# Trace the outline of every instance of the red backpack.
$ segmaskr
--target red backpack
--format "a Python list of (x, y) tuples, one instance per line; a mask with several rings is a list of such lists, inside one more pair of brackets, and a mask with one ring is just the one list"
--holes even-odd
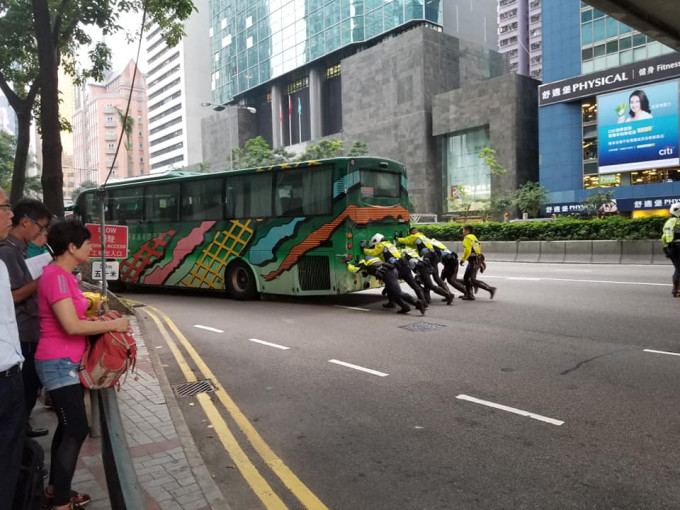
[[(79, 374), (82, 385), (89, 389), (101, 389), (119, 385), (119, 379), (130, 369), (134, 369), (137, 350), (135, 340), (131, 334), (118, 332), (108, 332), (90, 338), (87, 347), (80, 364)], [(122, 317), (120, 313), (112, 311), (101, 316), (95, 317), (89, 320), (112, 320)]]

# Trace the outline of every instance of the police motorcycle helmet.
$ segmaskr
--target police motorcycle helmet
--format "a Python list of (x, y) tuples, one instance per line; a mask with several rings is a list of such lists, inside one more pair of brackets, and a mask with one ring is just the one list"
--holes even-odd
[(385, 241), (385, 237), (381, 234), (377, 234), (373, 235), (369, 241), (369, 248), (374, 248), (381, 242)]
[(680, 202), (676, 202), (670, 206), (669, 211), (671, 215), (676, 217), (680, 217)]

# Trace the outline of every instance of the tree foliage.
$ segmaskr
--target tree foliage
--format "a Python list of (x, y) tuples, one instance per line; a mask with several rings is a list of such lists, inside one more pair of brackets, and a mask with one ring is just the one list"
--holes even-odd
[(484, 147), (478, 154), (478, 157), (483, 160), (485, 164), (489, 169), (490, 175), (495, 175), (499, 176), (507, 173), (507, 171), (497, 160), (496, 155), (496, 151), (488, 147)]
[[(254, 168), (288, 163), (332, 158), (342, 156), (344, 152), (344, 145), (342, 140), (332, 139), (322, 139), (318, 143), (308, 145), (303, 153), (296, 155), (287, 151), (282, 147), (272, 149), (263, 137), (259, 136), (246, 141), (243, 149), (239, 148), (233, 149), (232, 153), (234, 169), (247, 168)], [(367, 144), (355, 140), (348, 155), (354, 157), (363, 155), (368, 152)]]
[(527, 213), (531, 217), (537, 217), (539, 213), (540, 207), (546, 200), (548, 192), (544, 187), (533, 181), (528, 182), (519, 186), (514, 195), (512, 203), (519, 208), (522, 213)]
[(285, 163), (293, 159), (294, 156), (281, 147), (272, 150), (266, 140), (261, 135), (246, 141), (243, 149), (239, 148), (235, 148), (232, 152), (233, 164), (233, 169), (250, 168), (256, 168), (263, 167)]
[(74, 202), (75, 202), (80, 193), (81, 193), (85, 190), (97, 187), (97, 183), (94, 182), (90, 180), (84, 180), (77, 189), (73, 191), (71, 198)]
[(588, 195), (581, 203), (584, 207), (582, 213), (591, 216), (605, 216), (605, 213), (601, 211), (603, 205), (608, 204), (612, 202), (614, 193), (612, 190), (606, 191), (599, 189), (598, 190)]
[[(45, 196), (45, 204), (59, 216), (63, 216), (63, 178), (61, 164), (62, 149), (60, 135), (63, 124), (59, 114), (58, 69), (61, 65), (79, 84), (90, 78), (101, 80), (110, 66), (111, 51), (105, 42), (93, 43), (89, 28), (98, 27), (105, 36), (124, 30), (120, 23), (121, 13), (145, 11), (148, 27), (153, 23), (158, 25), (165, 40), (171, 45), (177, 44), (183, 35), (183, 23), (195, 9), (192, 0), (151, 0), (145, 3), (129, 0), (30, 0), (12, 0), (0, 3), (0, 86), (19, 118), (20, 131), (17, 161), (24, 145), (27, 151), (29, 129), (21, 130), (23, 125), (29, 126), (31, 111), (40, 88), (39, 115), (44, 164), (42, 178), (43, 187), (51, 192)], [(76, 56), (83, 49), (87, 49), (90, 65), (84, 69), (76, 69)], [(17, 185), (25, 175), (25, 162), (16, 161), (14, 176)]]
[(7, 132), (0, 130), (0, 185), (9, 195), (9, 191), (11, 188), (11, 182), (13, 170), (14, 158), (16, 150), (16, 138)]

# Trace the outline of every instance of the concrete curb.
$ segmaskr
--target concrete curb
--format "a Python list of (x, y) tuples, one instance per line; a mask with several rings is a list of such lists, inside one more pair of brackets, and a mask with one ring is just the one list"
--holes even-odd
[[(661, 240), (605, 240), (583, 241), (487, 241), (481, 240), (482, 250), (487, 260), (505, 262), (550, 263), (611, 264), (648, 265), (671, 265), (671, 261), (664, 256)], [(461, 241), (445, 241), (447, 248), (461, 255), (462, 250)]]
[(182, 414), (155, 348), (159, 344), (150, 333), (145, 318), (141, 316), (141, 311), (135, 309), (134, 313), (148, 349), (148, 353), (175, 428), (185, 454), (194, 476), (211, 508), (217, 510), (231, 510), (209, 472), (202, 458), (194, 441), (188, 426)]

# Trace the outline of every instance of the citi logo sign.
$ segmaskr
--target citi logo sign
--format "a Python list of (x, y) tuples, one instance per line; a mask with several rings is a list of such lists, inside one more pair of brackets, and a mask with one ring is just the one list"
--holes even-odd
[(660, 149), (658, 154), (662, 156), (671, 155), (675, 154), (674, 153), (674, 147), (672, 146), (667, 146), (661, 149)]

